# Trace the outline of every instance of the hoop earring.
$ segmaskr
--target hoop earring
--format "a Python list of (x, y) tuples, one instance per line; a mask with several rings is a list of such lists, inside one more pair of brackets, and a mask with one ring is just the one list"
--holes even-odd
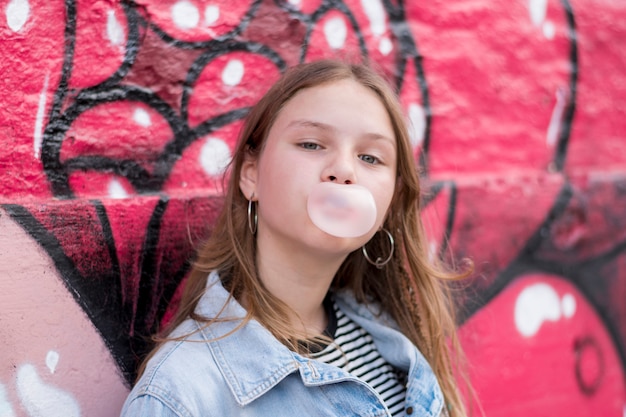
[(248, 218), (248, 222), (249, 230), (251, 231), (252, 235), (255, 235), (257, 230), (258, 222), (258, 217), (257, 215), (256, 204), (254, 210), (254, 216), (252, 221), (252, 214), (253, 208), (252, 210), (254, 194), (253, 192), (252, 194), (249, 201), (248, 202), (248, 208), (247, 212)]
[(375, 266), (379, 269), (381, 269), (392, 259), (395, 247), (395, 243), (392, 234), (387, 230), (383, 228), (382, 231), (386, 233), (390, 243), (391, 248), (389, 254), (387, 258), (383, 260), (382, 257), (377, 257), (374, 262), (369, 256), (366, 249), (366, 245), (362, 245), (362, 251), (365, 258), (369, 263)]

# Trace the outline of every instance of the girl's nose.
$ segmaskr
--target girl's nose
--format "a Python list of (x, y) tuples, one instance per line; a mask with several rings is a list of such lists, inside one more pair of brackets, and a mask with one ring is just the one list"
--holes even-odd
[(334, 182), (348, 184), (352, 184), (353, 182), (352, 180), (348, 179), (342, 180), (334, 176), (329, 176), (327, 181)]
[(327, 181), (345, 184), (355, 184), (356, 182), (355, 161), (351, 156), (347, 155), (346, 156), (338, 155), (330, 161), (324, 170), (322, 177), (322, 181)]

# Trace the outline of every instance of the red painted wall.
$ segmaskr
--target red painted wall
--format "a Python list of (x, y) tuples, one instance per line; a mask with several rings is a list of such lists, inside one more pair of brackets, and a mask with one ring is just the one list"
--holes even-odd
[(287, 66), (325, 56), (369, 57), (394, 84), (412, 124), (415, 155), (429, 189), (424, 215), (434, 256), (471, 257), (477, 274), (457, 292), (462, 335), (476, 392), (487, 416), (625, 416), (626, 412), (626, 35), (626, 3), (620, 0), (403, 1), (391, 0), (266, 0), (262, 1), (188, 0), (85, 1), (4, 0), (0, 5), (0, 272), (0, 416), (113, 416), (118, 413), (150, 334), (167, 316), (189, 267), (194, 246), (207, 234), (220, 204), (221, 176), (245, 113)]

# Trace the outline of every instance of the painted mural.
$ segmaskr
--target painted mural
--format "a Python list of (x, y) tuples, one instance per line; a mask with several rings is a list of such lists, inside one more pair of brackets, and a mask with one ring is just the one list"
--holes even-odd
[(626, 65), (626, 3), (620, 0), (513, 0), (505, 2), (478, 0), (163, 0), (5, 0), (0, 3), (0, 281), (0, 417), (116, 416), (135, 376), (137, 364), (150, 347), (149, 336), (170, 316), (192, 261), (194, 247), (206, 237), (221, 203), (223, 178), (241, 122), (250, 107), (288, 66), (326, 56), (372, 61), (396, 89), (409, 119), (416, 158), (426, 187), (424, 216), (433, 254), (454, 261), (468, 256), (474, 261), (476, 274), (456, 289), (462, 337), (478, 401), (473, 402), (474, 415), (499, 416), (626, 416)]

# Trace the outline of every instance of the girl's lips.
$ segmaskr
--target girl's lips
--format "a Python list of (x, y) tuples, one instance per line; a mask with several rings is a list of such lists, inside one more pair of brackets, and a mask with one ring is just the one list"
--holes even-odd
[(362, 236), (371, 230), (375, 223), (377, 211), (374, 199), (370, 191), (365, 187), (358, 185), (349, 185), (323, 182), (314, 186), (308, 198), (307, 205), (308, 214), (314, 224), (323, 231), (334, 236), (348, 238)]

